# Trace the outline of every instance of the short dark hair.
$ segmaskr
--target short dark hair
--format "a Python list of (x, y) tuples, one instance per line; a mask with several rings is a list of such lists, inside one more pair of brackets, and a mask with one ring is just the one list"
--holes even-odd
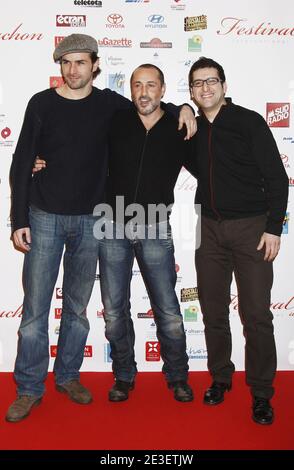
[(192, 86), (193, 79), (193, 75), (194, 71), (205, 68), (213, 68), (217, 69), (219, 77), (222, 82), (226, 82), (226, 79), (223, 67), (218, 63), (212, 59), (204, 57), (200, 57), (196, 62), (194, 62), (189, 72), (189, 85)]
[[(96, 52), (91, 52), (90, 54), (90, 58), (92, 62), (93, 65), (99, 58), (100, 57), (98, 57)], [(100, 70), (99, 65), (97, 69), (97, 70), (93, 72), (93, 79), (95, 79), (101, 72), (101, 68)]]
[[(96, 52), (91, 52), (87, 53), (89, 54), (92, 64), (94, 64), (99, 58)], [(96, 71), (92, 73), (93, 81), (101, 72), (101, 68), (100, 70), (99, 65)], [(62, 62), (62, 57), (58, 60), (59, 64), (63, 63)]]
[(158, 73), (161, 86), (163, 86), (165, 82), (164, 75), (161, 69), (155, 65), (148, 63), (146, 64), (142, 64), (137, 67), (133, 72), (130, 79), (130, 82), (132, 82), (133, 76), (135, 71), (140, 68), (145, 68), (149, 69), (151, 68), (155, 69)]

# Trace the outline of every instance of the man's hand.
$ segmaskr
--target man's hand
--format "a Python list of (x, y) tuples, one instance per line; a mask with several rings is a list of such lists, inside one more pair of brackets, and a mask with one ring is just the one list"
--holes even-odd
[(178, 130), (181, 130), (184, 124), (185, 124), (187, 129), (187, 133), (185, 137), (185, 140), (189, 140), (195, 134), (197, 130), (197, 126), (196, 119), (193, 113), (191, 108), (187, 105), (183, 105), (180, 112), (179, 117), (179, 123)]
[(269, 262), (274, 260), (278, 253), (280, 248), (280, 237), (275, 235), (264, 232), (262, 236), (258, 245), (257, 250), (261, 250), (264, 246), (265, 244), (265, 253), (264, 260)]
[(18, 248), (26, 252), (30, 251), (31, 235), (29, 226), (24, 228), (21, 228), (17, 230), (13, 233), (13, 240), (17, 248)]
[(46, 161), (41, 159), (38, 157), (36, 157), (34, 164), (34, 166), (32, 170), (33, 175), (34, 174), (46, 167)]

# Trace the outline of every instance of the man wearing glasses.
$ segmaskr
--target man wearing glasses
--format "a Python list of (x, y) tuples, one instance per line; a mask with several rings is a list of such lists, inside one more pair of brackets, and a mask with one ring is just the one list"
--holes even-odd
[(226, 391), (231, 390), (234, 365), (231, 360), (232, 345), (229, 320), (230, 286), (234, 272), (238, 290), (240, 315), (243, 323), (245, 340), (245, 360), (246, 380), (251, 389), (253, 399), (252, 418), (256, 423), (266, 425), (272, 424), (274, 416), (270, 401), (274, 393), (273, 382), (276, 369), (276, 352), (272, 321), (273, 316), (270, 310), (270, 295), (273, 279), (273, 261), (279, 252), (282, 227), (287, 205), (288, 191), (288, 178), (281, 161), (278, 149), (272, 134), (263, 118), (255, 112), (233, 104), (225, 95), (227, 87), (224, 71), (221, 65), (211, 59), (202, 57), (190, 68), (189, 79), (191, 97), (199, 109), (197, 140), (197, 158), (198, 184), (195, 203), (202, 205), (201, 246), (196, 252), (196, 267), (199, 296), (203, 317), (208, 354), (208, 367), (213, 379), (212, 386), (204, 393), (204, 404), (216, 405), (222, 402)]

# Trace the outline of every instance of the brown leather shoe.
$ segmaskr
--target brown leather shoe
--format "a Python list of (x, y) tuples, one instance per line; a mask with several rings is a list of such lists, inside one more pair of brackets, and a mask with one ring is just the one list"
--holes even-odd
[(113, 402), (118, 402), (127, 400), (129, 396), (129, 391), (133, 390), (136, 383), (132, 382), (128, 382), (119, 380), (116, 380), (113, 386), (110, 390), (108, 396), (109, 396), (109, 400)]
[(81, 404), (90, 404), (92, 401), (92, 395), (90, 391), (82, 385), (79, 381), (75, 379), (68, 382), (60, 385), (56, 383), (56, 390), (62, 393), (66, 393), (70, 399), (76, 403)]
[(5, 419), (9, 422), (17, 422), (22, 420), (27, 417), (30, 413), (32, 408), (40, 404), (42, 400), (42, 397), (23, 395), (22, 396), (18, 396), (16, 400), (12, 403), (8, 409)]
[(179, 381), (169, 382), (168, 384), (168, 388), (173, 390), (174, 392), (174, 396), (175, 400), (182, 402), (189, 402), (193, 401), (194, 397), (193, 392), (189, 384), (185, 380), (181, 380)]

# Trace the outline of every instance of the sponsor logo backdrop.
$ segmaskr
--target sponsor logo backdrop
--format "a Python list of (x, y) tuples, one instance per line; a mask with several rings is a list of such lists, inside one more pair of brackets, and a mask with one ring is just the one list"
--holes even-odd
[[(189, 102), (187, 74), (191, 65), (201, 55), (213, 57), (225, 67), (228, 84), (228, 94), (238, 104), (254, 109), (263, 115), (275, 136), (289, 179), (290, 190), (289, 205), (282, 237), (282, 248), (275, 265), (275, 283), (272, 293), (272, 307), (277, 345), (279, 369), (294, 369), (294, 344), (293, 233), (291, 218), (293, 211), (294, 125), (293, 120), (294, 82), (292, 61), (294, 42), (293, 9), (289, 0), (267, 0), (240, 2), (225, 0), (221, 2), (186, 0), (141, 0), (56, 0), (48, 2), (27, 1), (6, 3), (0, 18), (0, 49), (1, 61), (0, 84), (0, 248), (1, 252), (0, 341), (0, 371), (13, 371), (17, 342), (17, 332), (22, 310), (22, 297), (21, 276), (23, 255), (13, 249), (10, 239), (10, 192), (8, 176), (12, 155), (17, 141), (27, 101), (35, 93), (50, 86), (58, 86), (61, 82), (59, 68), (53, 61), (52, 56), (55, 45), (66, 35), (73, 33), (88, 33), (98, 39), (102, 73), (96, 80), (95, 85), (100, 88), (109, 87), (129, 97), (129, 80), (132, 70), (141, 63), (151, 62), (162, 68), (166, 76), (167, 88), (165, 100), (176, 103)], [(172, 222), (175, 235), (184, 226), (187, 236), (175, 237), (176, 253), (177, 289), (187, 335), (187, 348), (191, 370), (205, 370), (207, 356), (201, 310), (197, 296), (197, 283), (194, 267), (194, 242), (189, 241), (189, 233), (194, 233), (195, 219), (191, 210), (196, 182), (184, 169), (179, 176), (175, 189), (176, 201)], [(161, 370), (160, 348), (156, 337), (154, 320), (147, 293), (138, 268), (135, 263), (132, 285), (132, 312), (136, 333), (136, 358), (141, 371)], [(103, 306), (101, 302), (99, 287), (99, 271), (87, 312), (91, 328), (84, 354), (83, 371), (111, 371), (110, 349), (104, 335)], [(233, 360), (239, 370), (244, 370), (244, 340), (238, 312), (237, 289), (232, 285), (231, 322), (233, 337)], [(62, 304), (62, 269), (52, 299), (49, 324), (51, 371), (56, 352)]]

